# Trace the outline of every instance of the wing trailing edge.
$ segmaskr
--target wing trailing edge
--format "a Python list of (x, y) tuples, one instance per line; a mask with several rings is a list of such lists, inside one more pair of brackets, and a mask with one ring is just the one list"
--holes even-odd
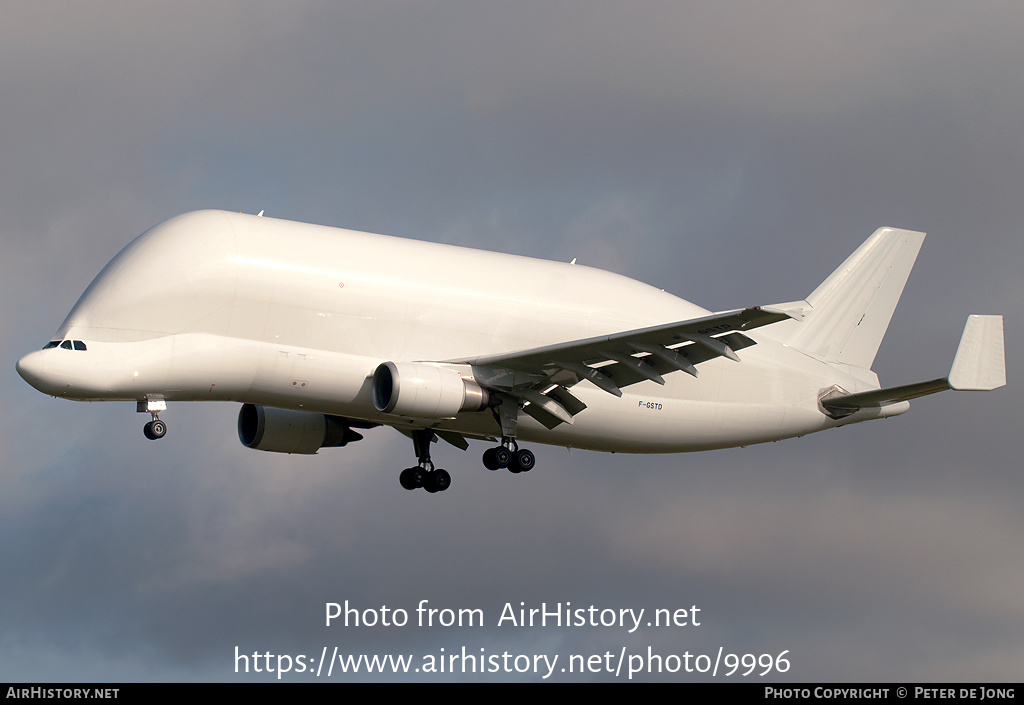
[(488, 388), (498, 390), (516, 400), (526, 412), (550, 429), (562, 423), (572, 424), (572, 418), (587, 406), (567, 390), (584, 379), (613, 396), (621, 396), (623, 387), (646, 381), (663, 385), (665, 374), (680, 371), (698, 377), (697, 365), (718, 357), (739, 361), (736, 351), (754, 345), (755, 341), (742, 332), (794, 317), (792, 313), (774, 308), (753, 307), (712, 314), (708, 316), (509, 353), (449, 362), (471, 365), (475, 379)]

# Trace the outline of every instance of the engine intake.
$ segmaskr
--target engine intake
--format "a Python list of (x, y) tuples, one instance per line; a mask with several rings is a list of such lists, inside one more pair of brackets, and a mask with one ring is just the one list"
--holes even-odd
[(384, 362), (376, 368), (372, 381), (372, 395), (374, 406), (378, 411), (414, 418), (451, 418), (463, 411), (477, 411), (487, 408), (489, 401), (488, 392), (471, 378), (465, 378), (454, 368), (424, 363), (406, 363)]

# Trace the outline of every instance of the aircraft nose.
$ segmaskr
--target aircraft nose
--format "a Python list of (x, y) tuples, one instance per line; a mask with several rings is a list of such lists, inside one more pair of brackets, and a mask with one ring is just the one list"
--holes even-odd
[(21, 358), (16, 364), (16, 368), (21, 377), (32, 386), (41, 391), (45, 391), (43, 388), (44, 370), (43, 351), (35, 351)]

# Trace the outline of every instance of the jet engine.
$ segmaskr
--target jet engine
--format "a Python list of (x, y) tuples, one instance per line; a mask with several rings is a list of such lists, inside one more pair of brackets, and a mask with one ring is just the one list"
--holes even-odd
[(240, 409), (238, 420), (238, 433), (241, 443), (246, 447), (264, 451), (301, 454), (314, 454), (322, 447), (339, 447), (361, 439), (362, 435), (354, 431), (345, 418), (316, 413), (245, 404)]
[(372, 381), (372, 397), (375, 408), (379, 411), (414, 418), (452, 418), (462, 411), (478, 411), (486, 408), (490, 400), (487, 391), (470, 378), (465, 378), (454, 368), (433, 364), (384, 362), (376, 368)]

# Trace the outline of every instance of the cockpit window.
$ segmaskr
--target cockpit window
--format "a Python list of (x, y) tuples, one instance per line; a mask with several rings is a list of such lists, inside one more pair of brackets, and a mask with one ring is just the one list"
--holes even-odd
[(42, 349), (44, 350), (59, 347), (67, 350), (86, 351), (87, 347), (84, 341), (78, 340), (54, 340), (48, 342)]

